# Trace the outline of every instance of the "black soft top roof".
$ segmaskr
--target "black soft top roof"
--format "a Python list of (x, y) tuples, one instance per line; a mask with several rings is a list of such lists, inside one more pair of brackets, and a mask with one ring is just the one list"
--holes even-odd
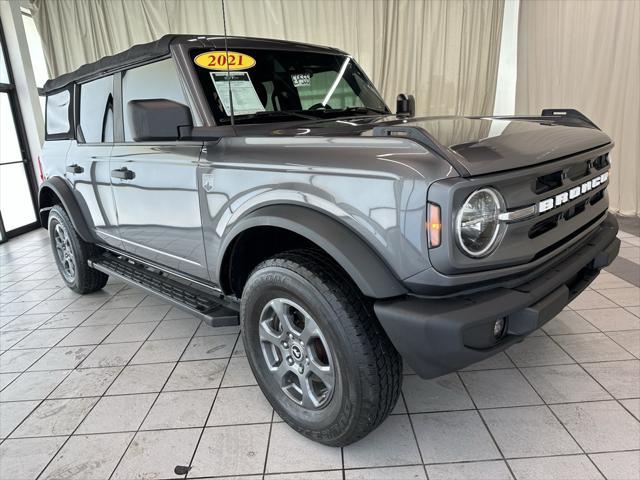
[[(74, 82), (80, 82), (98, 76), (102, 73), (117, 71), (132, 67), (132, 66), (169, 55), (171, 44), (183, 44), (199, 47), (224, 48), (224, 37), (217, 35), (186, 35), (168, 34), (153, 42), (135, 45), (125, 51), (109, 56), (104, 57), (98, 61), (84, 65), (73, 71), (47, 81), (44, 85), (43, 89), (46, 94), (58, 90)], [(303, 52), (338, 53), (344, 53), (338, 49), (282, 40), (246, 37), (227, 37), (228, 48), (278, 48)]]

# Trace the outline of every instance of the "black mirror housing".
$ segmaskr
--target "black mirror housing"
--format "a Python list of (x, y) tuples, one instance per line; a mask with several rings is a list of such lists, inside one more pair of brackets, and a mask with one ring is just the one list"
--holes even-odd
[(396, 107), (396, 115), (412, 117), (415, 116), (415, 99), (413, 95), (406, 95), (402, 93), (397, 96)]
[(189, 130), (194, 126), (190, 110), (187, 106), (167, 99), (130, 100), (127, 105), (127, 111), (132, 128), (134, 141), (165, 141), (176, 140), (181, 137), (181, 131)]

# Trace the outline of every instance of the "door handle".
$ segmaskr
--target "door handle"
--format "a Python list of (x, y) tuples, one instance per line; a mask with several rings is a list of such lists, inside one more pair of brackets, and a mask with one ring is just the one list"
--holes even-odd
[(125, 167), (121, 167), (123, 168), (116, 169), (111, 171), (111, 177), (114, 178), (125, 180), (131, 180), (135, 178), (135, 172), (130, 170)]
[(66, 167), (66, 172), (68, 173), (75, 174), (79, 174), (84, 172), (84, 168), (76, 164), (73, 164)]

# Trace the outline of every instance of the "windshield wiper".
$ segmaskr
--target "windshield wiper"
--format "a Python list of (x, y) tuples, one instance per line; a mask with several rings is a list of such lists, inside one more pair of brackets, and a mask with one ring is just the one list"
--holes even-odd
[(305, 112), (314, 113), (319, 113), (322, 115), (332, 115), (348, 113), (365, 114), (369, 113), (373, 113), (383, 115), (390, 115), (390, 112), (381, 109), (377, 109), (369, 107), (353, 106), (348, 107), (335, 109), (331, 108), (318, 109), (314, 110), (305, 110)]
[(299, 118), (307, 120), (314, 120), (315, 117), (307, 115), (302, 114), (296, 111), (286, 110), (281, 111), (259, 111), (242, 117), (249, 119), (253, 118), (270, 117), (280, 117), (284, 116), (293, 117)]
[(363, 113), (372, 112), (378, 114), (386, 115), (390, 114), (390, 113), (384, 110), (369, 107), (365, 107), (354, 106), (350, 107), (347, 107), (341, 110), (343, 111), (351, 113)]

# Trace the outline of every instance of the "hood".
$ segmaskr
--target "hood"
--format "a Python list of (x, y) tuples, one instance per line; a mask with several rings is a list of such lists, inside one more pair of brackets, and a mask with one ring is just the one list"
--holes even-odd
[(611, 139), (599, 129), (582, 125), (571, 125), (561, 118), (547, 117), (510, 118), (474, 117), (430, 117), (403, 119), (393, 116), (343, 118), (308, 122), (270, 131), (271, 135), (302, 136), (374, 135), (376, 127), (413, 127), (427, 140), (422, 144), (449, 160), (464, 175), (481, 175), (526, 167), (566, 157), (611, 143)]

